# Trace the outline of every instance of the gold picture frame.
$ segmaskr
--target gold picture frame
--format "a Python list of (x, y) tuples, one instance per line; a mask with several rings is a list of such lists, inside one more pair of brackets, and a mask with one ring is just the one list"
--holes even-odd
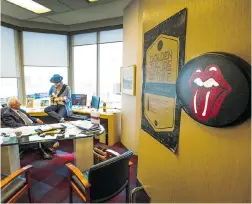
[(125, 94), (133, 95), (137, 94), (135, 93), (136, 87), (136, 66), (134, 65), (130, 65), (132, 66), (121, 67), (121, 92)]
[(34, 98), (27, 98), (26, 103), (26, 108), (33, 108), (34, 106)]

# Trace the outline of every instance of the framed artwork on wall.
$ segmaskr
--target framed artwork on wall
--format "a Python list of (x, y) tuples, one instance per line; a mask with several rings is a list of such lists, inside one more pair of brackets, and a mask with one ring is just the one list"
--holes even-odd
[(26, 107), (29, 108), (33, 108), (34, 106), (34, 99), (32, 98), (27, 98), (27, 100)]
[(49, 106), (50, 101), (48, 100), (41, 100), (40, 103), (41, 108), (42, 107), (46, 107)]
[(134, 65), (130, 65), (132, 66), (122, 67), (121, 70), (121, 92), (125, 94), (134, 95), (135, 95), (136, 77), (136, 66)]

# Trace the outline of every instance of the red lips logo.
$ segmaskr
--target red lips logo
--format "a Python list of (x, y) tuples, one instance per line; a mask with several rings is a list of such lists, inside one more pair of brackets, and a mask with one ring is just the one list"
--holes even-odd
[(188, 84), (190, 88), (191, 88), (193, 92), (191, 102), (191, 109), (193, 114), (199, 119), (203, 121), (213, 118), (217, 116), (222, 104), (226, 97), (232, 90), (230, 86), (225, 80), (218, 66), (213, 64), (207, 66), (205, 70), (202, 70), (202, 68), (197, 68), (193, 73), (190, 79)]

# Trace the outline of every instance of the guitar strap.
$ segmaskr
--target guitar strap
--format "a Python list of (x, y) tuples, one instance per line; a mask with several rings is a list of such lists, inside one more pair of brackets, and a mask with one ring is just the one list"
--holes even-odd
[(67, 86), (65, 83), (62, 88), (58, 94), (57, 97), (59, 97), (65, 90)]

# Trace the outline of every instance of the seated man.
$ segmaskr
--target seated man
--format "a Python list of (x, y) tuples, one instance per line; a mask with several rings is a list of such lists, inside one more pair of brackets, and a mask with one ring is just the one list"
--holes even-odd
[(69, 86), (63, 83), (63, 77), (57, 74), (55, 74), (49, 81), (55, 85), (52, 85), (49, 91), (49, 93), (51, 100), (51, 105), (44, 109), (45, 112), (50, 116), (54, 118), (59, 122), (65, 122), (64, 117), (69, 116), (72, 114), (72, 107), (71, 90)]
[[(19, 100), (16, 98), (10, 98), (8, 102), (8, 106), (9, 108), (3, 113), (2, 118), (2, 122), (6, 125), (4, 126), (15, 128), (24, 126), (28, 126), (42, 124), (44, 122), (39, 119), (32, 117), (24, 111), (25, 110), (20, 109), (21, 104)], [(42, 148), (40, 148), (42, 155), (44, 159), (51, 159), (52, 157), (44, 151), (40, 144), (39, 146)], [(48, 150), (53, 153), (54, 153), (54, 150), (51, 148), (45, 148)], [(54, 148), (58, 146), (58, 142), (54, 144)]]
[(8, 109), (4, 112), (2, 117), (3, 119), (3, 121), (6, 126), (15, 128), (25, 126), (30, 126), (36, 124), (44, 124), (42, 123), (44, 122), (39, 119), (29, 116), (24, 110), (20, 109), (21, 104), (17, 98), (10, 98), (8, 102), (8, 105), (9, 109)]

